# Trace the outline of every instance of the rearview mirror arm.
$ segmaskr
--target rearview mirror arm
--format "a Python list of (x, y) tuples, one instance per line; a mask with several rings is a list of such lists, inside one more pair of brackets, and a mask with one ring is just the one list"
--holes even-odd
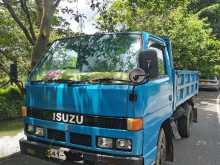
[(138, 76), (145, 76), (145, 81), (138, 83), (132, 83), (133, 87), (132, 85), (132, 91), (130, 95), (129, 94), (129, 99), (130, 101), (135, 102), (137, 99), (137, 95), (135, 93), (135, 88), (138, 84), (139, 85), (146, 83), (150, 80), (150, 75), (148, 74), (146, 75), (135, 75)]

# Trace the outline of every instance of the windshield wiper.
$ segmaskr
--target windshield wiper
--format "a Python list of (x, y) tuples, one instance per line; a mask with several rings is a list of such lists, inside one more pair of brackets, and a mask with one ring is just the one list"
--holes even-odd
[(84, 83), (88, 81), (80, 81), (70, 80), (62, 79), (58, 79), (56, 80), (41, 80), (31, 81), (31, 83), (36, 83), (34, 82), (38, 83), (37, 82), (52, 83), (65, 83), (69, 85), (74, 84)]
[(92, 82), (109, 82), (116, 81), (123, 82), (130, 83), (130, 81), (121, 79), (111, 78), (96, 78), (98, 79), (93, 79), (89, 81)]
[(44, 82), (44, 80), (32, 80), (29, 82), (33, 83)]
[(76, 80), (78, 81), (74, 80), (68, 80), (62, 79), (58, 79), (56, 80), (50, 80), (44, 81), (50, 83), (50, 82), (53, 83), (53, 82), (58, 83), (65, 83), (69, 85), (76, 84), (85, 83), (89, 81), (81, 80)]
[(96, 78), (98, 79), (84, 80), (78, 80), (80, 81), (72, 80), (61, 79), (53, 80), (41, 80), (31, 81), (31, 83), (36, 83), (34, 82), (39, 83), (37, 82), (46, 83), (65, 83), (69, 85), (75, 84), (86, 83), (91, 83), (100, 82), (98, 83), (105, 82), (111, 82), (116, 81), (121, 82), (130, 83), (130, 81), (126, 80), (111, 78)]
[(68, 80), (60, 79), (56, 79), (58, 80), (44, 80), (44, 82), (49, 83), (55, 83), (53, 82), (58, 83), (68, 83)]

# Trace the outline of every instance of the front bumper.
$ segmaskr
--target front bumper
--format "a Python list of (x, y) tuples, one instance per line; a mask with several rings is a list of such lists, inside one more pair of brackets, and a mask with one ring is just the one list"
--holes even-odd
[(135, 165), (143, 165), (144, 163), (143, 157), (127, 157), (115, 156), (105, 155), (97, 153), (87, 152), (82, 151), (73, 149), (67, 149), (69, 150), (65, 153), (67, 158), (66, 160), (62, 160), (51, 158), (48, 157), (48, 150), (52, 148), (54, 149), (58, 149), (62, 148), (58, 146), (44, 144), (42, 143), (29, 141), (27, 140), (21, 139), (20, 142), (21, 153), (37, 157), (42, 159), (54, 161), (60, 160), (58, 161), (63, 164), (85, 165)]

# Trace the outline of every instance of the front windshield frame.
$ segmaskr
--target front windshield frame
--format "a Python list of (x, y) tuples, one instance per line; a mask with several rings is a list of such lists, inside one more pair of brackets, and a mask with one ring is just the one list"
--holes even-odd
[(58, 41), (63, 41), (77, 38), (79, 37), (100, 35), (100, 36), (109, 35), (136, 35), (140, 37), (140, 46), (139, 50), (140, 52), (143, 48), (143, 36), (141, 32), (121, 32), (119, 33), (101, 33), (89, 35), (79, 35), (72, 37), (67, 37), (55, 40), (52, 42), (51, 43), (47, 50), (46, 50), (44, 54), (39, 61), (33, 68), (28, 77), (28, 81), (31, 82), (37, 82), (37, 80), (32, 80), (32, 76), (35, 74), (36, 74), (37, 71), (44, 63), (52, 54), (50, 52), (53, 45)]

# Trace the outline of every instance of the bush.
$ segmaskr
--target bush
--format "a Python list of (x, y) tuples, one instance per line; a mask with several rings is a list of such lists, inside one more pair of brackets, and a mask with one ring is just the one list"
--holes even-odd
[(23, 104), (23, 98), (19, 93), (18, 89), (13, 87), (7, 87), (9, 88), (0, 89), (0, 120), (3, 120), (16, 118), (20, 117), (20, 111), (21, 107)]

